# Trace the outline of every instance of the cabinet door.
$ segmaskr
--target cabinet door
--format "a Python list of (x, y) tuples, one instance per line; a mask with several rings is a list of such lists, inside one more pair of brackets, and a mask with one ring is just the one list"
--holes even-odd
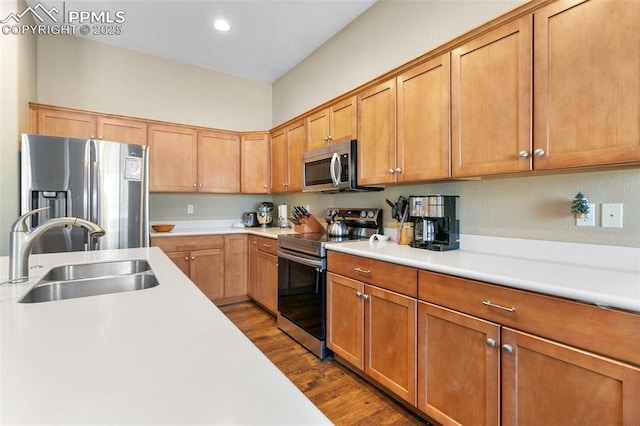
[(450, 57), (448, 53), (409, 70), (397, 78), (397, 152), (398, 160), (397, 165), (400, 170), (396, 175), (397, 182), (412, 182), (435, 179), (442, 179), (450, 176), (450, 125), (449, 121), (450, 111)]
[(250, 297), (255, 300), (259, 297), (258, 291), (259, 279), (260, 279), (259, 274), (257, 263), (257, 257), (258, 253), (257, 246), (257, 237), (254, 235), (248, 235), (248, 258), (249, 266), (247, 292)]
[(197, 147), (196, 130), (176, 126), (150, 125), (148, 132), (148, 142), (150, 154), (150, 191), (163, 192), (195, 192), (197, 180), (196, 172), (197, 168)]
[(106, 117), (98, 117), (97, 119), (98, 137), (104, 140), (143, 145), (147, 145), (147, 123), (140, 121)]
[(327, 277), (327, 321), (326, 328), (327, 345), (334, 353), (361, 370), (364, 370), (364, 306), (363, 302), (364, 284), (354, 280), (328, 272)]
[(243, 234), (238, 234), (234, 235), (225, 235), (224, 250), (225, 267), (224, 268), (224, 297), (242, 296), (247, 294), (248, 257), (247, 242), (247, 236)]
[(166, 252), (166, 254), (187, 277), (191, 276), (190, 275), (190, 253), (187, 251), (179, 251), (175, 252)]
[(394, 78), (357, 94), (358, 132), (358, 144), (357, 148), (358, 162), (358, 184), (364, 185), (390, 183), (395, 182), (396, 156), (396, 141), (395, 137), (396, 123), (396, 83)]
[(375, 287), (365, 285), (365, 293), (363, 297), (365, 301), (365, 359), (364, 372), (384, 386), (411, 404), (416, 405), (416, 330), (417, 300), (412, 298)]
[(277, 302), (278, 290), (278, 268), (277, 257), (258, 251), (257, 255), (258, 295), (257, 301), (273, 314), (278, 312)]
[(534, 140), (535, 154), (534, 169), (548, 169), (640, 161), (640, 50), (640, 32), (638, 26), (640, 19), (640, 1), (565, 0), (552, 3), (535, 12), (535, 44), (534, 79), (535, 83)]
[(477, 176), (527, 171), (531, 168), (530, 150), (531, 146), (531, 73), (532, 51), (531, 16), (525, 16), (454, 49), (452, 53), (452, 176), (457, 177)]
[(197, 158), (198, 192), (209, 193), (240, 193), (240, 139), (237, 134), (222, 132), (212, 132), (198, 131), (197, 140)]
[(329, 109), (324, 109), (309, 116), (306, 123), (308, 135), (307, 146), (307, 150), (312, 150), (326, 146), (329, 142), (330, 129), (329, 118)]
[(224, 279), (225, 275), (224, 262), (224, 249), (210, 249), (204, 250), (192, 251), (190, 259), (190, 278), (207, 297), (212, 300), (219, 299), (224, 297)]
[(284, 129), (280, 129), (271, 134), (271, 192), (279, 193), (285, 191), (289, 179), (288, 162), (289, 155), (288, 155), (287, 132), (285, 127)]
[(97, 136), (96, 129), (96, 119), (93, 115), (77, 112), (53, 109), (41, 108), (37, 110), (37, 133), (44, 135), (60, 136), (80, 138), (92, 138)]
[(270, 156), (269, 133), (257, 133), (255, 134), (243, 135), (241, 138), (241, 193), (249, 193), (264, 194), (269, 192), (270, 188)]
[(499, 425), (499, 401), (500, 325), (427, 303), (418, 302), (418, 394), (417, 405), (419, 409), (438, 422), (444, 424)]
[(640, 369), (564, 345), (510, 329), (504, 328), (502, 332), (502, 425), (513, 425), (547, 424), (568, 425), (581, 425), (597, 423), (604, 425), (638, 425), (640, 417)]
[(289, 127), (287, 132), (288, 146), (288, 156), (289, 180), (286, 188), (287, 192), (298, 192), (302, 191), (302, 158), (307, 146), (307, 134), (304, 120), (300, 120)]
[(330, 106), (329, 111), (329, 122), (330, 124), (329, 143), (336, 143), (343, 142), (348, 140), (357, 139), (357, 121), (356, 108), (357, 102), (355, 97), (351, 97), (347, 99)]

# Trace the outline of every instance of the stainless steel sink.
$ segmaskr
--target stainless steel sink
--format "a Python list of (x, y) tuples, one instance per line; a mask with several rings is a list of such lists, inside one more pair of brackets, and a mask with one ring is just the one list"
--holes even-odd
[(96, 263), (78, 264), (66, 265), (53, 268), (42, 277), (41, 281), (63, 281), (119, 275), (126, 275), (149, 271), (151, 270), (150, 266), (146, 260), (124, 260), (122, 261), (100, 262)]
[(155, 276), (152, 272), (145, 272), (136, 274), (91, 278), (87, 278), (75, 280), (46, 282), (48, 281), (41, 281), (32, 288), (18, 303), (35, 303), (68, 299), (132, 291), (146, 289), (154, 287), (159, 284)]
[(154, 287), (159, 284), (148, 262), (144, 260), (126, 260), (118, 261), (67, 265), (56, 267), (47, 272), (18, 302), (23, 303), (35, 303), (116, 293), (140, 290)]

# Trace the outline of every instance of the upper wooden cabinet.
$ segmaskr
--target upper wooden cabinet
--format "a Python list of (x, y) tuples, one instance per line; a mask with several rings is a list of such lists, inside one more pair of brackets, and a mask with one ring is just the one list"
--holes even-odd
[(83, 138), (92, 138), (120, 142), (145, 145), (147, 141), (147, 125), (144, 121), (91, 113), (61, 108), (43, 107), (31, 103), (31, 132), (37, 134)]
[(534, 44), (535, 48), (534, 69), (535, 94), (534, 103), (534, 151), (538, 156), (534, 157), (534, 169), (550, 169), (640, 161), (640, 34), (639, 28), (640, 2), (608, 0), (565, 0), (552, 3), (534, 13)]
[(396, 170), (395, 176), (397, 182), (414, 182), (433, 179), (442, 179), (450, 176), (450, 57), (448, 53), (410, 69), (397, 77), (397, 127)]
[(307, 131), (307, 150), (311, 150), (323, 147), (330, 144), (349, 140), (356, 139), (357, 130), (356, 101), (355, 97), (349, 97), (330, 106), (307, 117), (306, 121)]
[(149, 174), (150, 178), (150, 191), (163, 192), (197, 192), (197, 150), (198, 146), (197, 139), (197, 131), (184, 127), (153, 124), (149, 126), (148, 135), (150, 166)]
[(364, 90), (357, 95), (358, 135), (357, 153), (358, 169), (358, 184), (363, 185), (391, 183), (395, 182), (396, 158), (396, 79), (392, 79)]
[(270, 192), (270, 153), (269, 134), (264, 132), (241, 135), (241, 192), (262, 194)]
[(197, 173), (198, 178), (197, 183), (197, 191), (208, 193), (240, 193), (240, 138), (238, 134), (227, 132), (219, 132), (197, 131), (197, 162), (198, 166)]
[(293, 123), (286, 127), (281, 128), (271, 133), (271, 192), (279, 193), (288, 192), (300, 192), (302, 189), (302, 156), (306, 149), (307, 143), (307, 136), (305, 119), (301, 119)]
[(452, 51), (451, 62), (452, 114), (452, 177), (467, 177), (527, 171), (531, 169), (531, 106), (532, 18), (527, 15), (468, 42)]

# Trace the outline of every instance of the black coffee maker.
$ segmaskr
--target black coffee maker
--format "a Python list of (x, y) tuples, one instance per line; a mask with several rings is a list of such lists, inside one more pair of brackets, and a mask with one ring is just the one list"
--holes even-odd
[(459, 221), (457, 218), (456, 196), (430, 195), (428, 196), (413, 196), (409, 197), (410, 220), (415, 221), (414, 232), (414, 241), (409, 244), (413, 247), (437, 251), (445, 251), (459, 249)]

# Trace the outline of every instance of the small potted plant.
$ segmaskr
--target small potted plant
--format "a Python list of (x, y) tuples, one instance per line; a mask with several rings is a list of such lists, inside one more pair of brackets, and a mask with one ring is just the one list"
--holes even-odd
[(590, 208), (588, 199), (580, 192), (578, 192), (574, 199), (572, 203), (571, 211), (576, 219), (585, 219), (590, 212)]

